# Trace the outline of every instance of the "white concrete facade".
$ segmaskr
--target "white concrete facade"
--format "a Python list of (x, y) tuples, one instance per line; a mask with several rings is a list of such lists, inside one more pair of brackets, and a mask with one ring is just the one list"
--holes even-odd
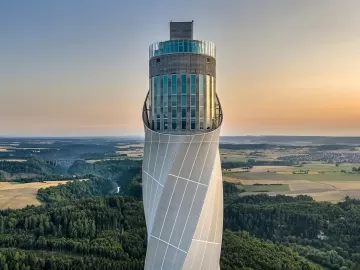
[(143, 198), (148, 238), (148, 243), (145, 266), (145, 270), (191, 270), (218, 270), (221, 249), (223, 222), (223, 195), (221, 165), (218, 145), (219, 141), (220, 127), (214, 130), (205, 133), (188, 135), (180, 135), (161, 133), (151, 130), (145, 123), (145, 144), (142, 175), (143, 185)]

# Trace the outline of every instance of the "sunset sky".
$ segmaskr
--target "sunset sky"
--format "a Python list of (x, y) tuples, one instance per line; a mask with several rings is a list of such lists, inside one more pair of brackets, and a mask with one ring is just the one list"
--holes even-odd
[(360, 135), (360, 0), (201, 0), (164, 1), (134, 0), (130, 1), (114, 0), (63, 0), (59, 1), (39, 0), (0, 1), (0, 136), (141, 135), (143, 131), (141, 116), (142, 105), (148, 88), (148, 47), (151, 42), (169, 39), (169, 20), (195, 20), (195, 38), (213, 41), (217, 44), (217, 89), (223, 108), (225, 117), (222, 135)]

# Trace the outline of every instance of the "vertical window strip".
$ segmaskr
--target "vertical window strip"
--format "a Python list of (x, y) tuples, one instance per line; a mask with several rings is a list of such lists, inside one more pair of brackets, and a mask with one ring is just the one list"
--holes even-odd
[(211, 84), (212, 88), (211, 86), (211, 113), (212, 123), (214, 122), (215, 118), (215, 79), (212, 75), (211, 79), (212, 83)]
[(171, 81), (172, 89), (172, 95), (176, 95), (177, 93), (177, 76), (178, 75), (174, 74), (173, 73)]
[(185, 74), (184, 73), (181, 77), (181, 93), (183, 94), (187, 94), (187, 84), (186, 86), (187, 75)]
[(171, 93), (172, 91), (171, 101), (171, 105), (172, 129), (176, 129), (177, 127), (177, 75), (175, 74), (174, 73), (171, 77), (171, 84), (172, 88)]
[(163, 77), (163, 107), (164, 125), (164, 129), (168, 129), (168, 105), (168, 93), (169, 95), (168, 86), (168, 77), (169, 76), (165, 75)]
[(168, 95), (168, 77), (169, 76), (165, 75), (163, 77), (163, 95), (164, 97)]
[(153, 121), (156, 118), (155, 111), (156, 106), (155, 101), (155, 89), (154, 85), (155, 81), (154, 82), (154, 77), (152, 77), (151, 80), (150, 89), (151, 87), (151, 117)]
[(204, 122), (204, 79), (203, 75), (200, 74), (199, 77), (199, 112), (199, 129), (203, 129), (204, 127), (203, 120)]
[(210, 100), (211, 96), (210, 95), (210, 77), (208, 74), (206, 77), (206, 109), (206, 129), (209, 128), (210, 124)]
[(191, 74), (190, 79), (190, 85), (191, 91), (191, 95), (195, 95), (196, 93), (196, 76), (195, 74)]
[(161, 106), (162, 108), (161, 99), (161, 78), (160, 76), (156, 76), (156, 99), (157, 115), (158, 120), (161, 116)]
[(187, 76), (186, 74), (182, 74), (181, 77), (181, 124), (182, 122), (181, 127), (182, 129), (186, 129), (186, 117), (187, 99)]

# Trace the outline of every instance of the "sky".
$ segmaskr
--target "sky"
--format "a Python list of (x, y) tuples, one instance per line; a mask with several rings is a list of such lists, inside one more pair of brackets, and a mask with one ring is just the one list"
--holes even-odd
[(184, 0), (180, 1), (140, 0), (63, 0), (59, 1), (39, 0), (0, 0), (0, 136), (68, 136), (105, 135), (118, 136), (141, 135), (143, 131), (141, 116), (142, 107), (148, 87), (148, 47), (152, 42), (167, 40), (169, 36), (169, 20), (180, 21), (194, 20), (195, 38), (215, 42), (217, 47), (217, 90), (224, 112), (222, 135), (307, 135), (356, 136), (360, 134), (360, 0), (354, 0)]

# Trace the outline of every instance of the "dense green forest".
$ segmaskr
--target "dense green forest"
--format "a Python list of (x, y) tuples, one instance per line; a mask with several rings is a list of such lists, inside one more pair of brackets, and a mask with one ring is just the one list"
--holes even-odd
[[(146, 247), (146, 230), (141, 199), (141, 169), (138, 163), (127, 161), (106, 161), (93, 164), (84, 163), (79, 161), (70, 168), (77, 173), (84, 172), (84, 165), (97, 175), (89, 175), (87, 181), (75, 180), (64, 185), (38, 190), (38, 199), (43, 202), (43, 206), (30, 206), (23, 209), (0, 211), (0, 269), (143, 269)], [(347, 198), (345, 202), (336, 204), (315, 202), (310, 196), (300, 196), (296, 197), (259, 195), (240, 197), (241, 191), (234, 184), (224, 183), (224, 230), (221, 263), (222, 269), (272, 269), (277, 270), (290, 269), (332, 269), (337, 270), (360, 269), (360, 201)]]
[[(145, 222), (142, 214), (142, 203), (130, 197), (113, 196), (109, 197), (95, 197), (78, 200), (66, 200), (54, 204), (37, 207), (29, 207), (18, 210), (4, 210), (0, 212), (0, 245), (2, 254), (14, 253), (13, 249), (22, 250), (23, 263), (25, 267), (29, 266), (33, 269), (69, 269), (62, 265), (63, 261), (74, 269), (142, 269), (146, 247), (146, 235)], [(2, 260), (0, 255), (1, 270), (5, 268), (6, 261), (11, 265), (18, 259), (7, 256), (7, 260)], [(98, 260), (102, 262), (103, 268), (97, 268), (99, 264), (94, 263)], [(47, 254), (33, 251), (48, 251)], [(46, 263), (52, 257), (57, 259)]]
[(347, 198), (345, 202), (335, 204), (324, 202), (316, 202), (307, 196), (301, 196), (294, 198), (283, 196), (270, 197), (266, 195), (256, 195), (252, 196), (240, 197), (233, 200), (224, 207), (224, 227), (230, 230), (237, 231), (247, 231), (254, 236), (283, 244), (292, 248), (308, 259), (330, 269), (357, 269), (360, 264), (360, 201)]
[(225, 270), (238, 269), (286, 269), (290, 270), (301, 269), (320, 269), (319, 267), (309, 262), (300, 256), (297, 252), (290, 248), (280, 244), (276, 244), (270, 241), (262, 240), (252, 236), (247, 232), (232, 232), (228, 230), (225, 230), (223, 236), (223, 240), (221, 264), (221, 269)]
[(42, 188), (38, 190), (37, 198), (42, 202), (47, 203), (54, 203), (59, 202), (65, 200), (74, 200), (80, 198), (84, 198), (94, 196), (100, 196), (109, 194), (114, 193), (117, 186), (116, 183), (108, 179), (105, 179), (92, 177), (88, 180), (84, 181), (78, 180), (72, 181), (64, 185), (60, 185), (50, 188)]
[(49, 173), (52, 170), (50, 166), (36, 159), (32, 158), (29, 159), (23, 162), (18, 162), (0, 161), (0, 171), (5, 171), (12, 174), (15, 173), (30, 173), (42, 175)]

